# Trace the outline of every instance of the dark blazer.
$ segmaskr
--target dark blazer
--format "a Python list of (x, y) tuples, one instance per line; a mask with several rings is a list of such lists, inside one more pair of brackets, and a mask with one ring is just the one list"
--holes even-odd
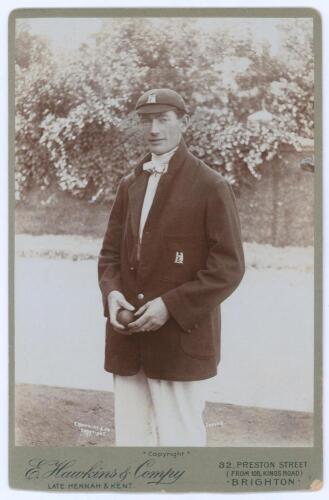
[(161, 296), (169, 311), (170, 319), (156, 332), (140, 332), (127, 336), (113, 331), (108, 318), (106, 330), (105, 370), (122, 375), (135, 375), (141, 366), (148, 377), (169, 380), (198, 380), (216, 376), (220, 355), (220, 303), (230, 295), (240, 282), (244, 273), (244, 260), (239, 220), (233, 192), (223, 177), (192, 155), (182, 141), (170, 161), (167, 173), (161, 177), (154, 200), (144, 228), (139, 261), (137, 261), (137, 249), (140, 215), (149, 175), (142, 170), (142, 164), (150, 159), (150, 154), (141, 161), (134, 171), (122, 179), (111, 212), (99, 259), (99, 282), (103, 297), (104, 315), (109, 316), (107, 297), (111, 290), (120, 290), (129, 302), (137, 308), (149, 300)]

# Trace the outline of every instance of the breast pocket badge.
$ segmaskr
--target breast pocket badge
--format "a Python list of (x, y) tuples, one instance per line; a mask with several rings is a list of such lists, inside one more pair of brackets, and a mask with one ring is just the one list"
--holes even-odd
[(177, 264), (183, 264), (184, 262), (184, 253), (181, 251), (176, 251), (176, 253), (174, 263)]

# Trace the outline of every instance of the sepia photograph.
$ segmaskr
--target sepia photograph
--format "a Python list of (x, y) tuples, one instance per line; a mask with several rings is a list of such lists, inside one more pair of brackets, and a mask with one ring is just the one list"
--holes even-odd
[[(159, 8), (159, 14), (128, 13), (121, 15), (110, 9), (108, 15), (35, 15), (17, 15), (14, 21), (14, 97), (15, 103), (14, 226), (15, 248), (14, 279), (14, 447), (43, 449), (153, 447), (248, 449), (283, 448), (289, 452), (314, 447), (315, 375), (314, 279), (315, 93), (314, 19), (313, 15), (239, 16), (190, 15)], [(297, 480), (273, 483), (269, 486), (298, 489)], [(51, 475), (48, 462), (30, 465)], [(273, 461), (260, 467), (276, 475)], [(236, 484), (232, 486), (253, 488), (253, 482)]]
[[(313, 65), (312, 20), (306, 19), (46, 19), (17, 20), (16, 45), (16, 163), (15, 171), (16, 215), (16, 392), (17, 445), (32, 446), (158, 445), (171, 446), (307, 446), (312, 445), (313, 365)], [(97, 260), (104, 310), (97, 285)], [(222, 325), (219, 320), (222, 301)]]

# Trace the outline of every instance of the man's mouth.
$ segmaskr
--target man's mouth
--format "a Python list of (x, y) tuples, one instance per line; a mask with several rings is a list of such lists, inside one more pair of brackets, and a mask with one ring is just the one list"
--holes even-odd
[(157, 143), (162, 141), (165, 139), (149, 139), (149, 142), (152, 143)]

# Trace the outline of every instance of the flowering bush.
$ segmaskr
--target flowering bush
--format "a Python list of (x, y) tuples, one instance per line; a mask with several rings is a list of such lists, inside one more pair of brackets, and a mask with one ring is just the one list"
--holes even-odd
[(247, 180), (260, 178), (260, 165), (278, 155), (282, 144), (289, 144), (298, 150), (300, 136), (313, 138), (313, 56), (310, 31), (301, 19), (290, 32), (282, 32), (287, 54), (292, 53), (291, 42), (295, 52), (302, 45), (304, 56), (302, 60), (296, 56), (293, 65), (290, 58), (272, 56), (265, 43), (261, 50), (250, 37), (240, 40), (220, 28), (209, 32), (201, 31), (193, 20), (179, 20), (179, 29), (173, 20), (121, 19), (106, 25), (94, 35), (93, 43), (84, 43), (63, 65), (51, 52), (46, 44), (25, 27), (17, 32), (16, 57), (16, 198), (22, 200), (32, 186), (64, 191), (93, 202), (111, 199), (119, 178), (131, 169), (135, 161), (143, 152), (133, 105), (142, 91), (154, 87), (172, 87), (182, 94), (189, 106), (192, 117), (185, 139), (193, 152), (211, 166), (219, 171), (236, 187)]

